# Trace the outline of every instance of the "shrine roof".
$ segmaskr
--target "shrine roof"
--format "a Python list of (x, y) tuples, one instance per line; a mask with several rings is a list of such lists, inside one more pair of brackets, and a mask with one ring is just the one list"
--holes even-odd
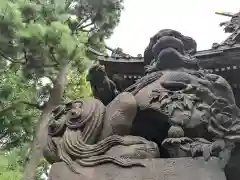
[(116, 57), (106, 56), (104, 57), (99, 57), (98, 60), (101, 61), (106, 61), (115, 62), (122, 63), (120, 62), (127, 63), (125, 62), (137, 63), (145, 61), (143, 59), (143, 57), (139, 58), (140, 57)]
[[(201, 61), (201, 57), (220, 54), (226, 51), (230, 51), (236, 49), (237, 51), (240, 47), (240, 44), (236, 44), (232, 46), (231, 47), (226, 45), (227, 46), (223, 46), (221, 45), (216, 49), (210, 49), (198, 51), (193, 57), (200, 58)], [(143, 63), (144, 61), (143, 57), (139, 58), (140, 57), (116, 57), (106, 56), (104, 57), (99, 57), (98, 60), (101, 61), (117, 63)]]

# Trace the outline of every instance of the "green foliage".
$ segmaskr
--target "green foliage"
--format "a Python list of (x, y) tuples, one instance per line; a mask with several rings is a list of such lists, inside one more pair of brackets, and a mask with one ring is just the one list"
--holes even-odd
[[(6, 57), (10, 57), (12, 61), (20, 63), (24, 66), (24, 73), (26, 77), (41, 77), (52, 72), (62, 64), (71, 61), (78, 61), (79, 57), (83, 61), (84, 53), (84, 44), (80, 45), (79, 38), (84, 37), (84, 32), (77, 36), (78, 35), (73, 34), (67, 23), (62, 21), (61, 16), (67, 14), (61, 9), (57, 9), (55, 5), (46, 1), (45, 4), (38, 4), (37, 1), (14, 1), (2, 0), (0, 3), (0, 42), (0, 53)], [(87, 40), (87, 36), (85, 33), (85, 40)]]
[[(100, 1), (92, 0), (78, 0), (75, 9), (76, 16), (89, 24), (94, 25), (97, 27), (92, 31), (98, 32), (102, 32), (102, 35), (105, 36), (109, 37), (112, 33), (115, 26), (119, 24), (121, 12), (123, 8), (123, 0), (98, 0)], [(86, 25), (81, 27), (81, 29), (84, 29)]]
[(3, 180), (20, 180), (22, 176), (22, 172), (26, 156), (27, 147), (26, 145), (18, 148), (15, 148), (10, 151), (0, 151), (0, 179)]
[(73, 1), (68, 0), (64, 1), (60, 0), (44, 1), (39, 5), (39, 1), (25, 0), (2, 0), (0, 3), (0, 30), (1, 34), (0, 41), (0, 53), (10, 57), (18, 62), (22, 62), (29, 70), (31, 75), (43, 76), (46, 71), (53, 71), (49, 68), (55, 68), (63, 61), (75, 60), (79, 61), (78, 59), (84, 60), (85, 48), (84, 44), (98, 48), (102, 48), (104, 43), (104, 39), (108, 37), (112, 34), (114, 28), (119, 22), (121, 11), (123, 9), (122, 0), (98, 0), (100, 1), (90, 0), (76, 1), (75, 5), (70, 5)]
[[(86, 69), (90, 64), (89, 59), (96, 60), (88, 50), (88, 46), (99, 50), (104, 51), (104, 40), (112, 34), (114, 28), (119, 22), (122, 7), (122, 0), (81, 0), (74, 1), (70, 0), (0, 0), (0, 76), (1, 80), (0, 89), (0, 143), (1, 149), (9, 151), (0, 154), (0, 180), (20, 179), (26, 156), (22, 154), (23, 144), (28, 143), (32, 140), (35, 132), (37, 122), (43, 107), (41, 105), (48, 100), (50, 90), (54, 87), (54, 83), (61, 67), (69, 63), (73, 64), (68, 77), (68, 83), (63, 97), (65, 101), (91, 95), (90, 87), (86, 81)], [(49, 85), (40, 84), (39, 79), (48, 77), (51, 81)], [(46, 161), (42, 161), (39, 171), (39, 175), (46, 171)], [(75, 1), (75, 6), (71, 3)]]
[(7, 56), (16, 57), (19, 50), (17, 45), (16, 47), (17, 40), (16, 37), (17, 37), (16, 32), (17, 34), (16, 30), (22, 26), (22, 22), (21, 13), (17, 7), (17, 5), (7, 1), (8, 0), (4, 0), (0, 1), (0, 46), (1, 52), (5, 54)]
[(121, 12), (123, 9), (123, 0), (97, 0), (99, 1), (93, 0), (77, 0), (77, 3), (75, 7), (74, 12), (80, 22), (81, 22), (82, 26), (78, 28), (80, 29), (80, 30), (88, 32), (88, 44), (97, 49), (103, 50), (104, 48), (104, 40), (112, 35), (114, 29), (118, 24), (120, 21)]
[(46, 180), (47, 175), (48, 177), (49, 163), (43, 158), (42, 158), (38, 167), (37, 176), (37, 180)]
[(69, 74), (68, 79), (68, 83), (66, 88), (65, 91), (64, 97), (65, 101), (69, 101), (74, 99), (83, 97), (87, 97), (91, 96), (91, 89), (89, 83), (86, 79), (86, 75), (87, 73), (85, 72), (80, 75), (75, 71), (72, 70)]
[[(17, 147), (19, 148), (14, 148), (10, 151), (0, 151), (0, 180), (21, 180), (22, 176), (22, 172), (24, 168), (24, 165), (26, 161), (28, 153), (27, 155), (27, 153), (29, 149), (29, 145), (27, 144), (22, 144), (24, 145)], [(42, 158), (37, 174), (36, 180), (46, 180), (43, 178), (43, 174), (44, 174), (47, 172), (48, 166), (47, 162), (43, 159)]]
[(0, 130), (0, 137), (1, 147), (9, 148), (17, 146), (23, 143), (32, 139), (32, 135), (34, 131), (34, 126), (37, 119), (39, 115), (39, 111), (35, 109), (35, 106), (31, 107), (27, 103), (36, 101), (38, 94), (35, 85), (21, 78), (21, 73), (18, 71), (14, 72), (9, 69), (4, 72), (5, 73), (0, 74), (1, 81), (0, 88), (0, 123), (1, 121)]
[[(68, 99), (75, 99), (90, 94), (90, 89), (86, 81), (84, 72), (89, 64), (86, 46), (95, 46), (102, 47), (105, 38), (109, 36), (112, 32), (114, 27), (118, 24), (122, 7), (122, 1), (116, 0), (113, 1), (107, 0), (96, 1), (92, 0), (76, 1), (75, 6), (70, 6), (72, 1), (54, 0), (50, 1), (46, 0), (41, 2), (32, 0), (1, 0), (0, 4), (0, 52), (2, 69), (8, 69), (0, 74), (2, 81), (0, 85), (0, 99), (1, 103), (0, 110), (1, 115), (0, 120), (1, 124), (0, 129), (0, 140), (10, 148), (27, 141), (31, 140), (35, 124), (40, 112), (32, 105), (47, 97), (52, 86), (41, 86), (41, 90), (36, 90), (38, 79), (42, 77), (49, 77), (53, 82), (59, 70), (62, 65), (71, 61), (74, 68), (70, 71), (68, 84), (64, 97)], [(10, 69), (7, 66), (9, 60), (11, 62)], [(21, 74), (28, 78), (24, 79)]]
[[(9, 162), (10, 158), (10, 156), (9, 155), (5, 153), (1, 153), (0, 156), (0, 179), (3, 180), (20, 180), (22, 176), (21, 171), (21, 166), (16, 162), (18, 161), (14, 161), (14, 164), (13, 162)], [(11, 159), (12, 161), (12, 158)]]

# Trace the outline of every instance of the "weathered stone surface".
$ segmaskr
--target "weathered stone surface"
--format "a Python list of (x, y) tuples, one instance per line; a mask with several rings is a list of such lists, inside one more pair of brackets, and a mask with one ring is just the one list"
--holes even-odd
[(49, 176), (49, 180), (226, 180), (225, 175), (219, 164), (218, 159), (214, 158), (207, 162), (202, 159), (182, 158), (176, 159), (164, 159), (142, 160), (148, 166), (144, 167), (124, 168), (120, 168), (111, 164), (106, 164), (99, 166), (90, 168), (82, 167), (82, 174), (76, 174), (69, 170), (66, 164), (62, 162), (53, 164)]
[[(49, 122), (48, 143), (44, 152), (45, 158), (53, 165), (50, 175), (50, 180), (93, 180), (97, 179), (112, 180), (189, 180), (226, 180), (223, 170), (224, 166), (228, 180), (234, 180), (238, 172), (240, 152), (238, 148), (240, 141), (240, 108), (236, 105), (233, 91), (227, 80), (218, 75), (212, 74), (200, 68), (197, 60), (191, 56), (196, 49), (194, 41), (178, 32), (173, 30), (166, 29), (153, 36), (147, 50), (151, 55), (143, 57), (146, 67), (145, 75), (125, 90), (117, 89), (114, 82), (108, 78), (103, 66), (96, 64), (89, 71), (88, 77), (95, 97), (88, 100), (84, 98), (61, 105), (57, 111), (53, 110), (53, 119)], [(221, 161), (221, 166), (217, 159), (208, 159), (212, 157), (219, 157)], [(203, 159), (193, 159), (193, 157), (203, 157)], [(185, 46), (190, 42), (189, 48)], [(145, 160), (151, 158), (153, 160)]]

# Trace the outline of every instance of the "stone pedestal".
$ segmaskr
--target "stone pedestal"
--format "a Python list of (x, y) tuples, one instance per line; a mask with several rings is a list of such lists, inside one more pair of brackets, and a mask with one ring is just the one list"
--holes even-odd
[(101, 165), (93, 168), (82, 168), (81, 170), (82, 174), (76, 174), (69, 170), (65, 163), (56, 163), (52, 165), (49, 176), (49, 180), (226, 180), (225, 175), (219, 164), (218, 159), (212, 159), (206, 162), (202, 159), (182, 158), (176, 159), (159, 159), (143, 160), (147, 166), (145, 167), (123, 168), (110, 164)]

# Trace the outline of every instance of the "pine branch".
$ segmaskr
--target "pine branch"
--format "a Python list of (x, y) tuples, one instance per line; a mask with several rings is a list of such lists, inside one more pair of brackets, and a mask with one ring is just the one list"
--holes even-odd
[(9, 61), (12, 63), (20, 64), (24, 64), (25, 62), (20, 60), (23, 60), (21, 59), (14, 59), (5, 55), (0, 49), (0, 56)]
[(3, 137), (4, 138), (7, 136), (8, 132), (4, 132), (4, 133), (0, 135), (0, 141)]
[(95, 23), (91, 22), (87, 24), (79, 27), (78, 26), (77, 30), (83, 30), (88, 27), (92, 25), (95, 25), (93, 24)]
[(44, 106), (45, 105), (42, 106), (36, 103), (33, 103), (25, 101), (21, 101), (18, 103), (22, 103), (31, 107), (35, 108), (39, 110), (43, 110)]
[(11, 105), (0, 110), (0, 114), (4, 113), (8, 111), (13, 110), (15, 109), (17, 105), (19, 105), (23, 104), (28, 105), (37, 109), (42, 110), (44, 106), (45, 105), (41, 106), (38, 104), (33, 103), (25, 101), (19, 101), (15, 103), (12, 103)]
[(50, 47), (49, 50), (50, 59), (56, 63), (55, 65), (59, 65), (59, 63), (55, 55), (54, 51), (54, 47)]
[(15, 103), (10, 106), (4, 108), (0, 110), (0, 114), (4, 113), (10, 110), (13, 110), (14, 109), (16, 104)]
[(87, 16), (87, 17), (78, 23), (74, 31), (72, 32), (76, 32), (79, 28), (81, 28), (83, 24), (87, 22), (89, 19), (90, 21), (91, 16)]

